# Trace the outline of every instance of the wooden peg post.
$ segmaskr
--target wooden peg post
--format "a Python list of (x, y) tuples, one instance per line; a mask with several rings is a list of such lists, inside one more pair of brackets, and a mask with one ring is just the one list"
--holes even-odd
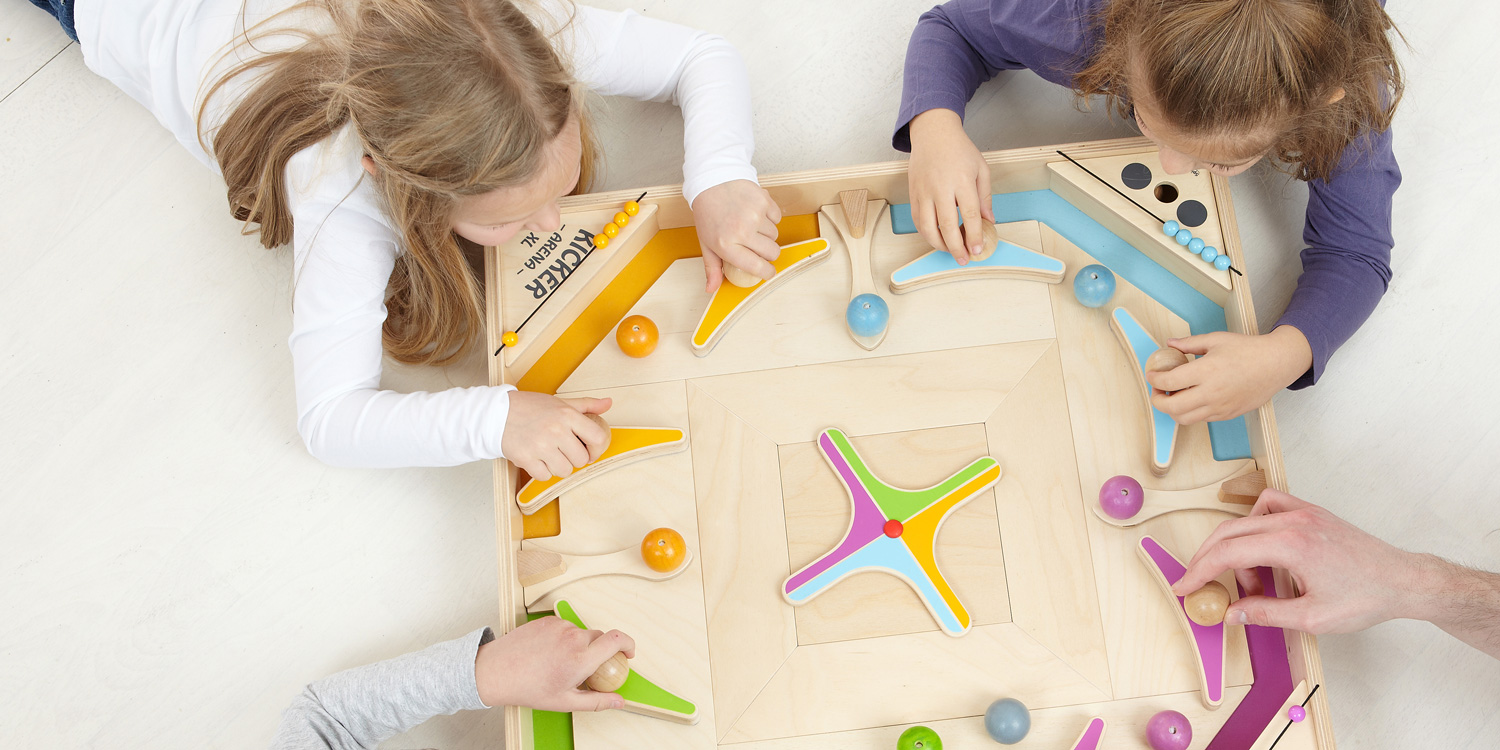
[(516, 562), (519, 582), (522, 587), (528, 587), (561, 575), (567, 571), (566, 562), (559, 553), (535, 548), (530, 548), (517, 551)]
[(1253, 505), (1257, 500), (1261, 492), (1267, 488), (1265, 473), (1258, 470), (1240, 476), (1234, 477), (1222, 483), (1219, 492), (1219, 498), (1221, 502)]
[(842, 191), (838, 194), (839, 200), (852, 238), (859, 239), (864, 237), (866, 230), (868, 189)]

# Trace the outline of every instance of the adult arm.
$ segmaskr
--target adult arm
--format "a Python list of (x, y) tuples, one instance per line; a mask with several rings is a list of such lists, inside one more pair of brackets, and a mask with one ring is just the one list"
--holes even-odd
[[(1248, 595), (1233, 603), (1226, 614), (1226, 621), (1289, 628), (1317, 634), (1357, 631), (1394, 618), (1425, 619), (1479, 650), (1500, 658), (1500, 575), (1470, 569), (1430, 555), (1402, 551), (1364, 532), (1325, 509), (1271, 488), (1263, 492), (1248, 517), (1224, 522), (1204, 542), (1173, 589), (1179, 596), (1188, 594), (1230, 569)], [(1263, 565), (1285, 569), (1294, 577), (1302, 594), (1294, 598), (1269, 598), (1261, 595), (1258, 577), (1250, 569)]]
[(1368, 133), (1346, 148), (1338, 170), (1330, 180), (1310, 182), (1304, 232), (1303, 269), (1289, 305), (1276, 324), (1296, 327), (1306, 338), (1314, 354), (1311, 368), (1288, 387), (1298, 389), (1313, 385), (1323, 373), (1330, 358), (1371, 315), (1391, 281), (1392, 199), (1402, 177), (1393, 153), (1391, 131)]

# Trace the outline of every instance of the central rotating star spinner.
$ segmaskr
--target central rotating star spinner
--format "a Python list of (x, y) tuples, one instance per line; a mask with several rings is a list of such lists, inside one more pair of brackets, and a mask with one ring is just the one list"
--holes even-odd
[(971, 624), (970, 615), (938, 569), (935, 556), (935, 544), (939, 526), (955, 510), (1001, 479), (1001, 469), (994, 457), (982, 457), (933, 487), (917, 491), (888, 486), (871, 472), (842, 431), (829, 428), (820, 433), (817, 444), (847, 492), (852, 505), (851, 523), (842, 540), (830, 551), (788, 578), (783, 585), (783, 597), (794, 606), (804, 604), (846, 577), (865, 571), (882, 571), (901, 578), (913, 588), (947, 635), (965, 635)]

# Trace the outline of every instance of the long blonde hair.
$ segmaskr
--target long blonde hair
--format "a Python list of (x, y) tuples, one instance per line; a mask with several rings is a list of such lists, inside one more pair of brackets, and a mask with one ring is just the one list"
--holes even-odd
[(377, 168), (375, 182), (403, 245), (388, 285), (383, 342), (391, 357), (406, 363), (445, 364), (465, 355), (484, 328), (482, 289), (451, 227), (451, 215), (458, 199), (526, 183), (541, 170), (544, 149), (574, 116), (579, 118), (585, 147), (578, 191), (590, 184), (594, 157), (581, 88), (547, 35), (510, 0), (358, 0), (347, 6), (337, 0), (311, 0), (295, 8), (314, 11), (332, 20), (327, 33), (299, 32), (303, 40), (293, 48), (259, 55), (230, 69), (204, 93), (199, 113), (200, 139), (207, 102), (229, 81), (254, 69), (264, 73), (213, 134), (213, 151), (225, 178), (231, 212), (269, 249), (291, 241), (293, 227), (286, 194), (285, 169), (291, 157), (349, 123)]
[(1327, 179), (1334, 171), (1346, 146), (1367, 130), (1382, 131), (1388, 128), (1403, 91), (1402, 74), (1388, 33), (1395, 27), (1377, 0), (1111, 0), (1095, 20), (1103, 37), (1086, 67), (1073, 78), (1079, 96), (1104, 95), (1115, 110), (1128, 118), (1133, 97), (1127, 85), (1133, 65), (1145, 80), (1135, 82), (1148, 88), (1156, 109), (1178, 129), (1196, 136), (1238, 136), (1280, 122), (1269, 148), (1279, 167), (1303, 180)]

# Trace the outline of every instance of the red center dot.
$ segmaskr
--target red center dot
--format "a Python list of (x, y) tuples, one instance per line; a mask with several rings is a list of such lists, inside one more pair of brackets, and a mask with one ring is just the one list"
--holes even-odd
[(903, 526), (901, 522), (892, 518), (886, 522), (884, 526), (884, 533), (887, 537), (894, 538), (899, 538), (903, 532)]

